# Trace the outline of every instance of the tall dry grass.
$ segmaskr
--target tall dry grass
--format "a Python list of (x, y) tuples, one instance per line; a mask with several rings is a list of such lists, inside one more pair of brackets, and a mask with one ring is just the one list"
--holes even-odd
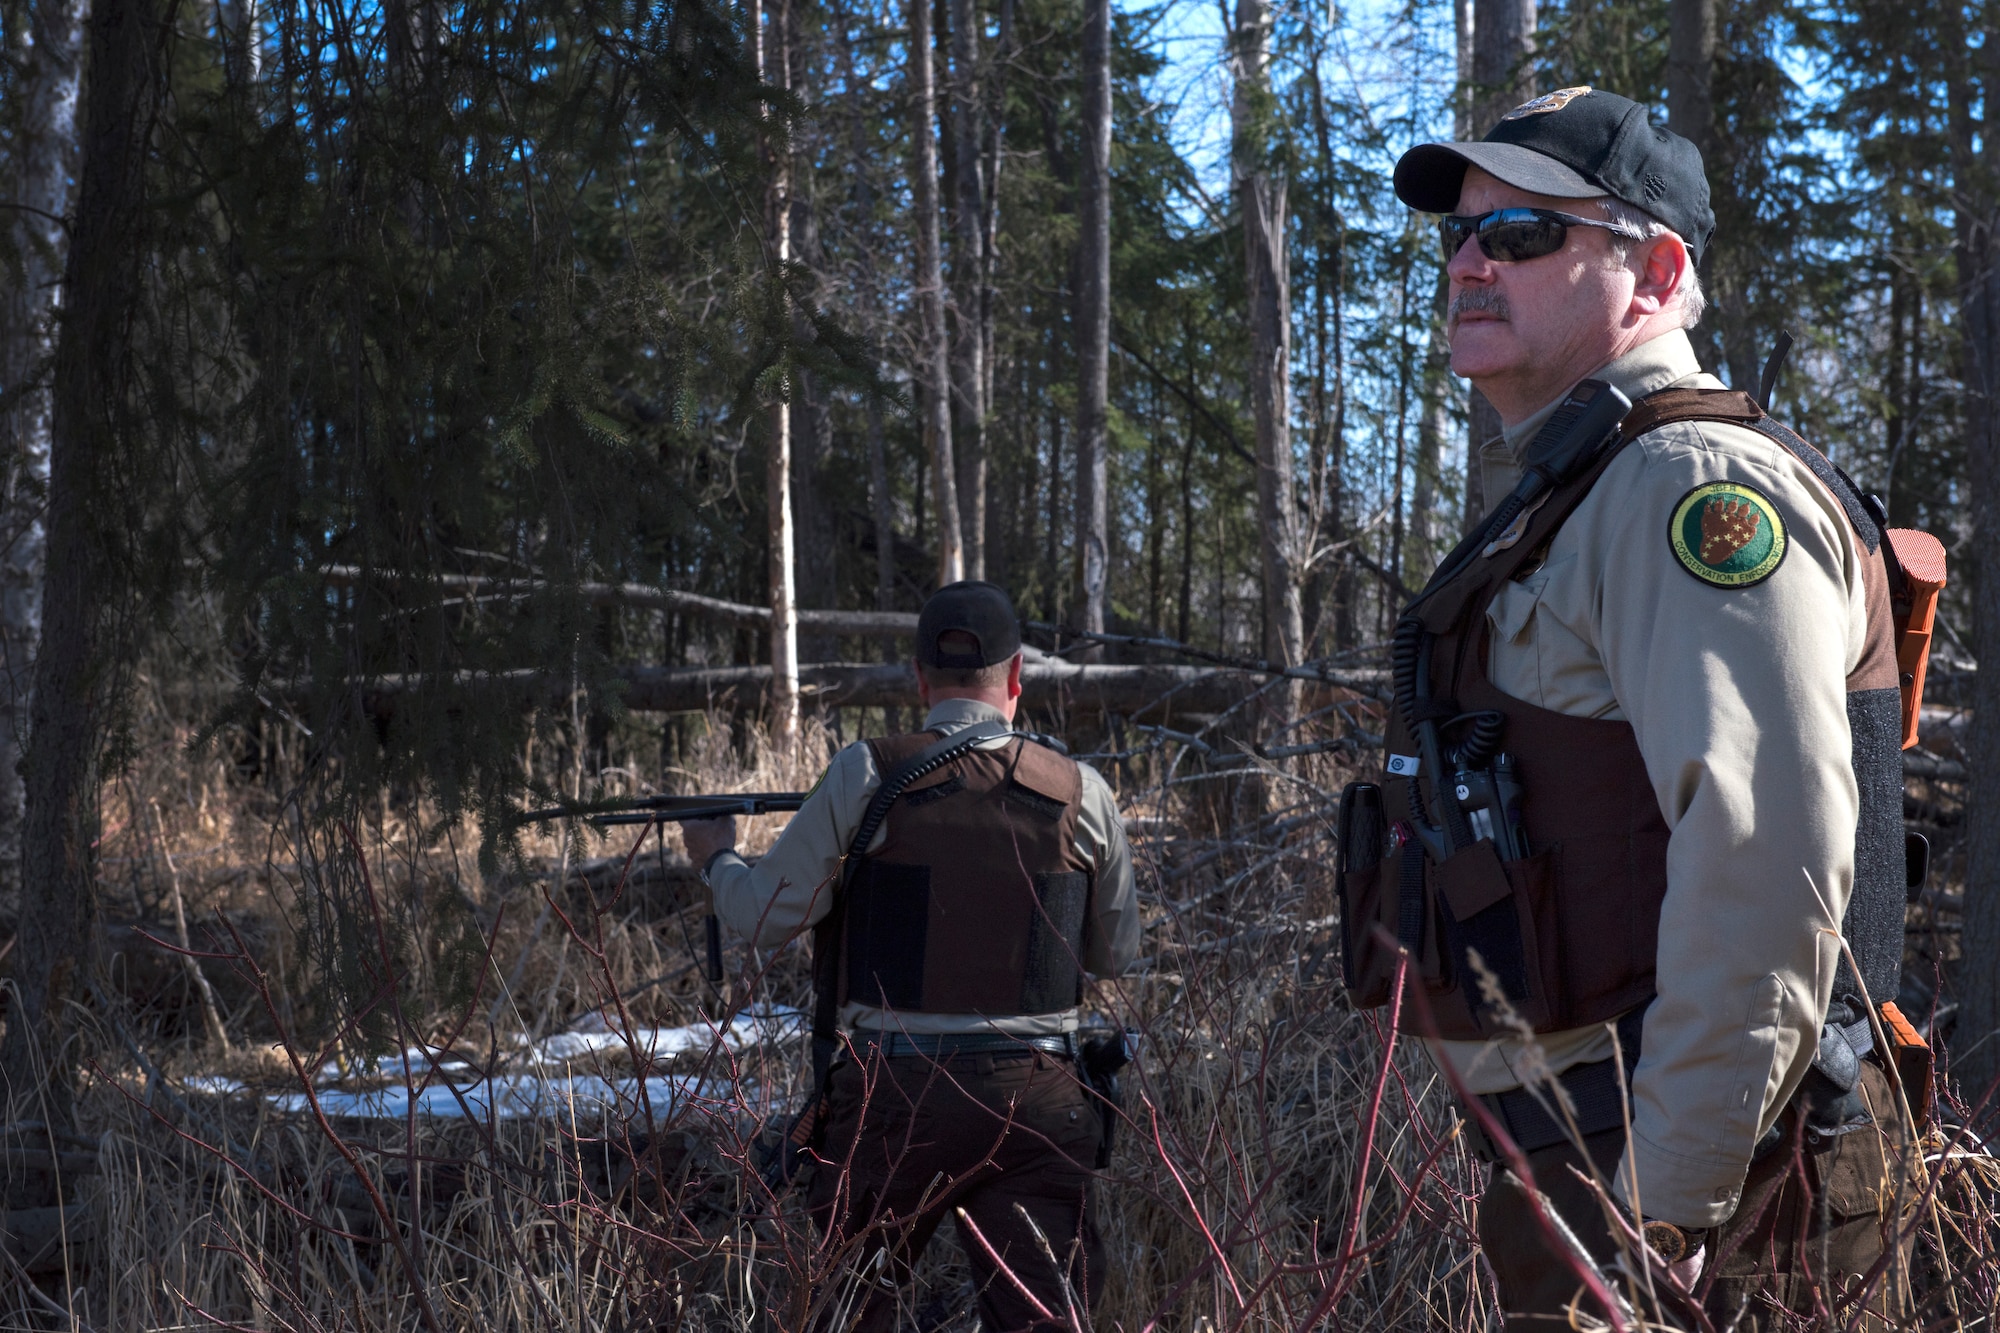
[[(641, 1028), (712, 1023), (748, 1006), (808, 1004), (804, 949), (730, 952), (730, 977), (717, 988), (699, 967), (700, 895), (674, 838), (539, 832), (495, 875), (478, 872), (471, 829), (437, 827), (417, 807), (385, 801), (371, 818), (319, 833), (237, 770), (160, 747), (107, 793), (106, 867), (124, 914), (152, 925), (126, 935), (92, 1017), (82, 1139), (60, 1145), (83, 1172), (67, 1185), (69, 1242), (13, 1254), (0, 1304), (2, 1328), (345, 1330), (800, 1329), (851, 1280), (805, 1219), (798, 1193), (774, 1192), (759, 1175), (760, 1148), (805, 1091), (803, 1042), (779, 1039), (650, 1059), (635, 1041)], [(1221, 719), (1187, 731), (1126, 731), (1096, 761), (1118, 783), (1140, 871), (1147, 926), (1140, 964), (1093, 992), (1092, 1020), (1143, 1034), (1113, 1161), (1093, 1194), (1111, 1263), (1094, 1327), (1125, 1330), (1482, 1329), (1497, 1327), (1493, 1291), (1472, 1237), (1483, 1177), (1428, 1059), (1343, 999), (1331, 884), (1333, 796), (1350, 772), (1339, 748), (1271, 764), (1245, 754)], [(2000, 1299), (1992, 1168), (1971, 1139), (1940, 1140), (1914, 1206), (1928, 1326), (1978, 1326)], [(358, 1121), (314, 1109), (319, 1092), (421, 1092), (459, 1102), (484, 1074), (626, 1079), (611, 1111), (559, 1100), (540, 1118), (432, 1115)], [(798, 789), (810, 784), (832, 738), (794, 757), (718, 720), (686, 745), (674, 776), (681, 790)], [(971, 1329), (972, 1291), (947, 1222), (908, 1295), (907, 1329)], [(534, 1044), (564, 1030), (628, 1036), (558, 1069), (533, 1065)], [(334, 976), (316, 917), (330, 900), (344, 904), (348, 975)], [(179, 896), (189, 925), (187, 957), (156, 946)], [(209, 1033), (195, 968), (212, 988), (229, 1047)], [(630, 1079), (639, 1071), (688, 1087), (673, 1099)], [(1353, 726), (1333, 711), (1291, 739)], [(782, 818), (750, 827), (749, 846), (767, 844)]]

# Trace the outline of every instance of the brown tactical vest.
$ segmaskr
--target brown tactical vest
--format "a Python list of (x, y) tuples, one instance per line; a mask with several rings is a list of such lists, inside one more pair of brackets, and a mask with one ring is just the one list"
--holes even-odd
[[(1017, 738), (1002, 749), (973, 749), (905, 790), (886, 815), (884, 840), (853, 876), (844, 910), (840, 999), (895, 1011), (993, 1015), (1033, 1015), (1065, 1011), (1080, 1003), (1085, 942), (1093, 918), (1093, 876), (1076, 843), (1083, 779), (1077, 763), (1040, 744)], [(927, 732), (868, 741), (880, 772), (889, 773), (938, 739)]]
[[(1514, 526), (1518, 540), (1471, 562), (1450, 583), (1431, 592), (1417, 611), (1435, 640), (1431, 660), (1431, 712), (1441, 720), (1488, 709), (1506, 718), (1500, 748), (1513, 758), (1523, 791), (1522, 814), (1530, 855), (1504, 866), (1486, 838), (1436, 865), (1416, 840), (1398, 843), (1396, 824), (1410, 819), (1411, 780), (1392, 776), (1383, 783), (1382, 812), (1391, 827), (1378, 865), (1347, 867), (1343, 897), (1348, 987), (1357, 1007), (1376, 1007), (1389, 1001), (1399, 950), (1383, 945), (1370, 928), (1378, 923), (1410, 951), (1441, 1037), (1458, 1040), (1487, 1039), (1494, 1029), (1469, 958), (1476, 951), (1516, 1011), (1542, 1033), (1612, 1020), (1652, 997), (1669, 835), (1629, 723), (1559, 714), (1504, 694), (1487, 679), (1488, 605), (1506, 582), (1537, 568), (1552, 537), (1627, 443), (1675, 421), (1725, 421), (1765, 433), (1807, 465), (1841, 504), (1863, 549), (1869, 635), (1860, 663), (1846, 680), (1860, 801), (1853, 895), (1843, 928), (1875, 1000), (1894, 997), (1901, 967), (1905, 894), (1901, 759), (1902, 726), (1891, 583), (1884, 531), (1853, 484), (1821, 454), (1739, 391), (1667, 390), (1641, 400), (1597, 460)], [(1396, 709), (1385, 738), (1390, 755), (1414, 755), (1418, 748)], [(1844, 961), (1835, 994), (1855, 989)], [(1418, 1028), (1413, 1006), (1405, 1006), (1406, 1025)], [(1435, 775), (1418, 773), (1427, 796)]]

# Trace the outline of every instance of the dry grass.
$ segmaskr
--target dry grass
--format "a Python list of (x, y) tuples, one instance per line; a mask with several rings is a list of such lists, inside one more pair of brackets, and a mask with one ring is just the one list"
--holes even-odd
[[(350, 834), (311, 833), (230, 771), (156, 746), (157, 759), (108, 792), (106, 858), (115, 914), (168, 922), (176, 876), (201, 949), (240, 957), (202, 961), (229, 1022), (230, 1052), (208, 1039), (183, 962), (133, 940), (98, 1011), (84, 1108), (96, 1169), (73, 1186), (77, 1237), (32, 1289), (16, 1275), (0, 1298), (0, 1327), (118, 1330), (234, 1327), (275, 1330), (794, 1329), (838, 1286), (839, 1257), (819, 1250), (795, 1195), (773, 1196), (756, 1174), (757, 1136), (803, 1093), (802, 1042), (688, 1052), (649, 1072), (704, 1081), (705, 1093), (648, 1118), (630, 1101), (608, 1118), (574, 1107), (543, 1119), (338, 1121), (272, 1107), (268, 1095), (300, 1092), (328, 1060), (347, 1072), (343, 1086), (431, 1087), (524, 1068), (525, 1044), (566, 1028), (690, 1024), (748, 1002), (806, 1003), (803, 951), (732, 952), (733, 977), (718, 993), (695, 965), (701, 911), (680, 858), (626, 829), (601, 842), (544, 835), (521, 864), (488, 878), (472, 865), (470, 830), (427, 828), (413, 810), (388, 806)], [(1336, 754), (1254, 765), (1209, 733), (1212, 753), (1158, 735), (1102, 766), (1119, 782), (1141, 864), (1148, 925), (1141, 966), (1094, 995), (1099, 1018), (1145, 1034), (1114, 1164), (1096, 1190), (1111, 1269), (1096, 1327), (1127, 1330), (1484, 1329), (1498, 1325), (1472, 1235), (1481, 1168), (1463, 1147), (1446, 1093), (1423, 1055), (1344, 1002), (1331, 897), (1331, 797), (1346, 776)], [(1922, 1250), (1935, 1327), (1990, 1318), (1997, 1292), (1991, 1160), (1940, 1155)], [(719, 725), (687, 746), (681, 789), (787, 789), (808, 785), (818, 764), (786, 760), (752, 737), (747, 756)], [(974, 1316), (948, 1228), (922, 1269), (908, 1327), (969, 1330)], [(316, 903), (346, 903), (353, 935), (345, 980), (312, 947)], [(422, 1044), (436, 1053), (359, 1078), (363, 1055)], [(570, 1071), (629, 1076), (643, 1060), (615, 1047)], [(243, 1090), (215, 1096), (200, 1075), (235, 1077)]]

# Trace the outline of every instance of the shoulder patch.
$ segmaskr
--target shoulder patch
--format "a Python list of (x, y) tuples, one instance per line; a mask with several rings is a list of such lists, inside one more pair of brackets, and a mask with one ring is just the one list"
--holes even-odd
[(1700, 485), (1686, 493), (1673, 510), (1668, 533), (1671, 550), (1681, 566), (1697, 579), (1712, 586), (1731, 589), (1748, 587), (1763, 582), (1778, 568), (1788, 548), (1788, 536), (1776, 505), (1757, 489), (1744, 483), (1724, 481)]

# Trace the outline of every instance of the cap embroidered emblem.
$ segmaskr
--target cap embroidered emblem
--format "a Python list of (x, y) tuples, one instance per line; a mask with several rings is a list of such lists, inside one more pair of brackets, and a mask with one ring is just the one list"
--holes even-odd
[(1669, 531), (1670, 545), (1677, 560), (1693, 577), (1718, 588), (1741, 588), (1760, 583), (1778, 568), (1788, 545), (1786, 530), (1775, 505), (1755, 488), (1736, 482), (1715, 482), (1693, 488), (1675, 505)]
[(1563, 88), (1535, 98), (1515, 108), (1502, 118), (1507, 122), (1535, 115), (1559, 111), (1576, 98), (1589, 94), (1594, 90), (1590, 85)]

